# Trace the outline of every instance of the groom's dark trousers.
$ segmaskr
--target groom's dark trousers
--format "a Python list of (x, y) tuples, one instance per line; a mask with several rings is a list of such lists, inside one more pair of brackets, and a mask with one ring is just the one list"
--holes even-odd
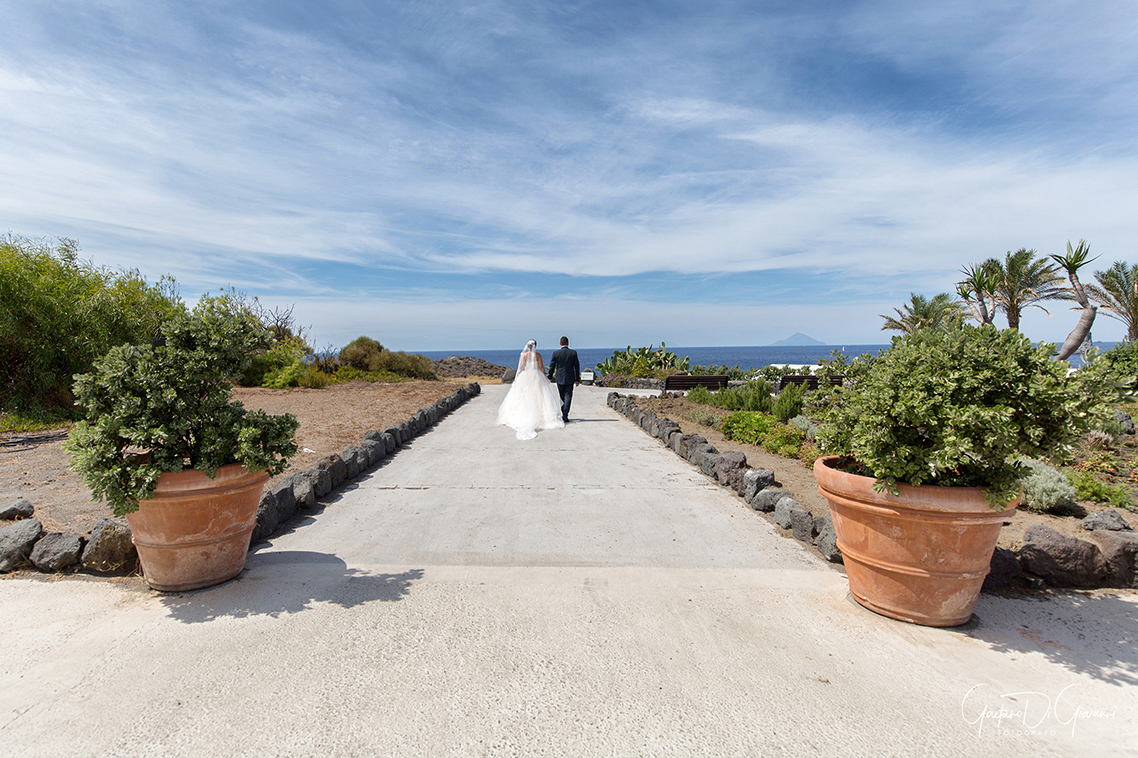
[(557, 385), (562, 404), (562, 412), (563, 420), (567, 422), (572, 399), (574, 384), (580, 382), (580, 367), (577, 353), (564, 345), (552, 355), (549, 367), (549, 376)]

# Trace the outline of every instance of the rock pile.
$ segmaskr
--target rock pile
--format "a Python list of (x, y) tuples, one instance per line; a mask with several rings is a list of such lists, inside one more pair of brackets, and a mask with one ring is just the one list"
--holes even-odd
[(434, 371), (439, 377), (448, 378), (483, 377), (500, 377), (507, 371), (507, 367), (494, 364), (483, 359), (466, 356), (452, 356), (432, 362)]

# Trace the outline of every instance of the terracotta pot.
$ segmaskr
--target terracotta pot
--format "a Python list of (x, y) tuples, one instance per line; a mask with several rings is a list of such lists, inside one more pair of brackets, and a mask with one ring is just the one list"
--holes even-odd
[(908, 622), (930, 626), (955, 626), (968, 622), (986, 576), (1002, 523), (1014, 512), (1016, 501), (1002, 512), (990, 508), (981, 488), (898, 485), (899, 495), (873, 491), (874, 478), (852, 474), (833, 467), (837, 455), (816, 460), (814, 471), (821, 493), (828, 499), (853, 598), (864, 606), (880, 614)]
[(127, 516), (146, 580), (152, 588), (165, 591), (182, 591), (212, 586), (232, 578), (241, 572), (244, 566), (262, 489), (270, 477), (264, 472), (249, 473), (240, 463), (219, 468), (215, 479), (209, 479), (204, 473), (194, 470), (163, 474), (159, 479), (153, 497), (140, 503), (140, 510)]

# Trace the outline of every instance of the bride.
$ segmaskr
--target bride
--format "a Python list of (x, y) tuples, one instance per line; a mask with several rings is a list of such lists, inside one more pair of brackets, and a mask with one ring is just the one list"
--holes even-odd
[(516, 430), (516, 435), (519, 440), (533, 439), (538, 429), (564, 428), (559, 397), (554, 385), (547, 380), (541, 354), (536, 352), (536, 340), (529, 340), (520, 356), (516, 377), (505, 399), (499, 408), (498, 424), (509, 426)]

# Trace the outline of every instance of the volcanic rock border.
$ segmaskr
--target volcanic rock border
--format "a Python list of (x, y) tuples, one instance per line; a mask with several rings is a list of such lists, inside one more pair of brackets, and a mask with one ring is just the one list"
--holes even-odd
[[(480, 384), (473, 382), (459, 387), (455, 392), (418, 411), (401, 424), (382, 430), (368, 430), (358, 445), (349, 445), (340, 453), (324, 457), (313, 467), (292, 473), (261, 495), (250, 545), (263, 542), (281, 531), (295, 518), (314, 511), (317, 502), (368, 472), (481, 392)], [(26, 500), (19, 499), (0, 509), (0, 516), (21, 519), (0, 530), (0, 573), (31, 567), (47, 573), (82, 573), (100, 575), (127, 575), (138, 571), (138, 557), (127, 525), (108, 518), (100, 518), (88, 536), (43, 531), (41, 523), (33, 518), (34, 510)]]

